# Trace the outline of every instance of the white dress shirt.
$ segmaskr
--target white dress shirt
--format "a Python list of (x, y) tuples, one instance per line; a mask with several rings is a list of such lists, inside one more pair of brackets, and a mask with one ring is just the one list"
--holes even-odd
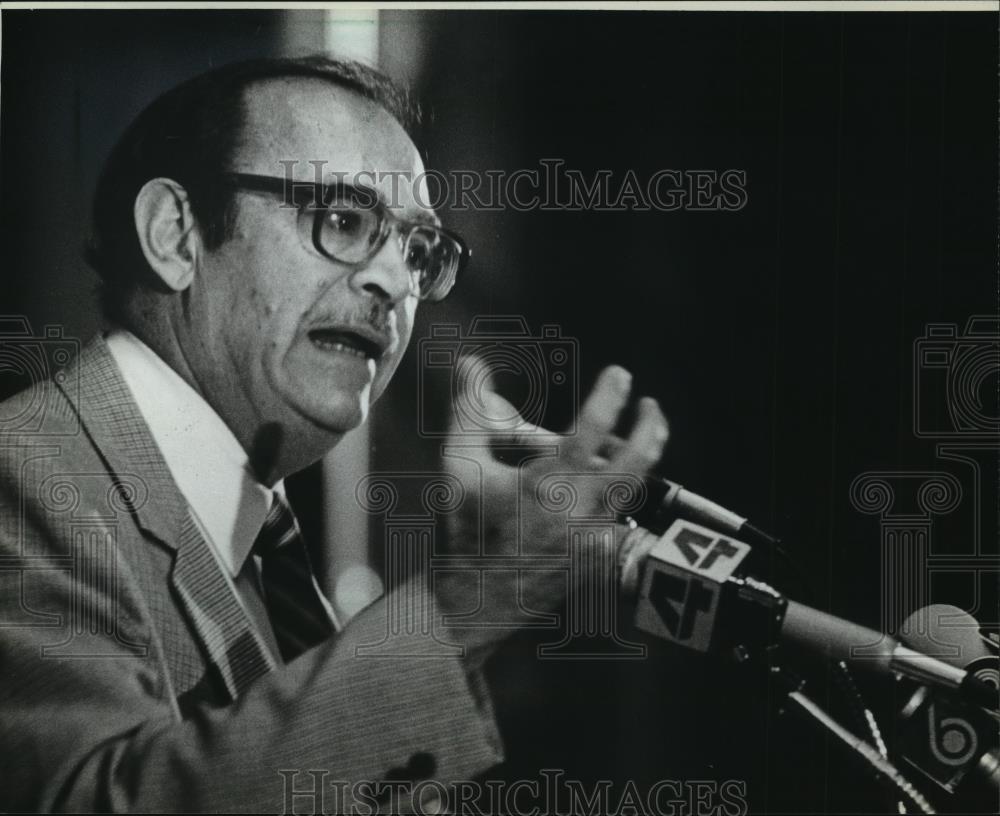
[[(283, 481), (270, 489), (258, 482), (251, 470), (247, 454), (230, 429), (203, 398), (157, 354), (131, 332), (117, 328), (106, 337), (107, 345), (181, 493), (187, 502), (193, 519), (224, 571), (238, 598), (274, 653), (274, 638), (261, 603), (247, 597), (247, 591), (260, 593), (258, 564), (250, 572), (243, 569), (276, 493), (284, 497)], [(252, 591), (246, 585), (248, 574), (258, 578)]]
[[(178, 374), (142, 341), (128, 331), (115, 330), (107, 338), (107, 344), (175, 480), (206, 540), (212, 545), (231, 576), (235, 577), (241, 570), (271, 505), (273, 491), (258, 482), (251, 471), (247, 454), (229, 428), (202, 397)], [(280, 481), (274, 491), (284, 494)]]

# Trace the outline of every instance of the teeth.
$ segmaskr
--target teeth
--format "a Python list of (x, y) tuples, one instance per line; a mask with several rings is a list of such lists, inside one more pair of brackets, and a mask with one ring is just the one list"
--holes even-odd
[(325, 350), (332, 350), (352, 355), (361, 359), (367, 359), (367, 354), (361, 350), (336, 341), (329, 341), (318, 338), (313, 338), (314, 344)]

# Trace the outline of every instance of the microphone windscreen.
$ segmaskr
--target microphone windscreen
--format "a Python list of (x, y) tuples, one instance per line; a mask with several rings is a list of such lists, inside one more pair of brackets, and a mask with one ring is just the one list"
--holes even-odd
[(993, 654), (980, 633), (979, 623), (970, 614), (952, 605), (934, 604), (917, 610), (904, 621), (899, 633), (900, 639), (910, 648), (972, 673), (979, 679), (996, 687), (1000, 685), (997, 656)]

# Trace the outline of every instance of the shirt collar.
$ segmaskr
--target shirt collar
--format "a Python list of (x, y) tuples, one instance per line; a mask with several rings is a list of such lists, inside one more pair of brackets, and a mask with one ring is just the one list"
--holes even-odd
[(230, 429), (200, 394), (139, 338), (126, 330), (114, 330), (107, 336), (107, 344), (182, 494), (203, 531), (232, 575), (239, 573), (277, 493), (284, 497), (284, 483), (278, 482), (272, 490), (259, 483), (250, 469), (248, 456)]

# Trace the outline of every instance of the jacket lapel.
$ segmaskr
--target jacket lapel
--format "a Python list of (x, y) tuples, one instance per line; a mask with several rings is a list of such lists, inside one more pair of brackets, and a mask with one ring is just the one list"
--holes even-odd
[(170, 581), (192, 627), (212, 663), (218, 671), (231, 698), (236, 699), (253, 680), (275, 667), (274, 659), (261, 640), (192, 516), (103, 338), (98, 337), (84, 347), (64, 381), (79, 383), (78, 393), (62, 390), (77, 411), (83, 427), (103, 458), (113, 479), (126, 474), (140, 476), (147, 489), (145, 496), (127, 490), (122, 497), (142, 530), (175, 553)]

